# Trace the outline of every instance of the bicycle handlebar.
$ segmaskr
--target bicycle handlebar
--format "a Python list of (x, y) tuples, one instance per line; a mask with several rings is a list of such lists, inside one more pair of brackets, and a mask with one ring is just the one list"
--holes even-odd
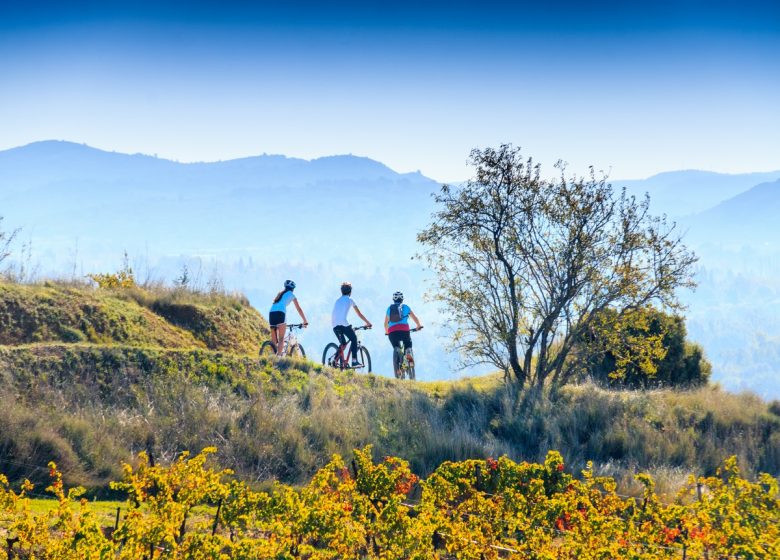
[(358, 327), (353, 327), (354, 332), (355, 331), (362, 330), (369, 330), (373, 327), (365, 326), (362, 326)]
[(297, 324), (288, 324), (287, 327), (291, 329), (299, 328), (298, 329), (306, 328), (306, 326), (304, 323), (301, 323)]

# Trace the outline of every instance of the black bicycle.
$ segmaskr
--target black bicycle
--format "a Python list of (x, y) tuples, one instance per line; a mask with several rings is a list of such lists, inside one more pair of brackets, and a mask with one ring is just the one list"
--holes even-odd
[[(286, 334), (283, 343), (283, 348), (282, 355), (300, 358), (305, 358), (306, 356), (304, 348), (298, 341), (294, 331), (305, 328), (303, 323), (297, 324), (288, 324)], [(270, 340), (263, 342), (259, 353), (261, 357), (272, 357), (277, 355), (277, 346)], [(270, 327), (273, 329), (277, 329), (277, 327)]]
[[(410, 380), (416, 380), (415, 363), (414, 358), (412, 353), (412, 349), (405, 349), (403, 341), (401, 341), (399, 347), (393, 347), (393, 367), (396, 378), (401, 379), (408, 378)], [(420, 328), (412, 328), (409, 332), (416, 332), (420, 330)]]
[[(357, 348), (354, 354), (358, 358), (359, 365), (353, 367), (347, 357), (350, 353), (347, 349), (350, 342), (345, 342), (344, 344), (328, 343), (323, 352), (322, 361), (323, 365), (343, 370), (348, 369), (363, 369), (369, 374), (372, 370), (370, 353), (357, 337)], [(367, 330), (372, 327), (362, 326), (352, 329), (357, 332), (363, 330)]]

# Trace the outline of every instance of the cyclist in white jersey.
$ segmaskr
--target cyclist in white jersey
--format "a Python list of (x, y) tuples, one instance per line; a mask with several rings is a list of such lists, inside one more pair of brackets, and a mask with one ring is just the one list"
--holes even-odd
[(341, 290), (342, 296), (336, 300), (332, 313), (332, 322), (333, 330), (342, 345), (346, 344), (347, 339), (350, 341), (350, 352), (352, 355), (352, 367), (360, 366), (355, 350), (357, 347), (357, 337), (347, 317), (349, 310), (354, 309), (356, 314), (360, 317), (368, 328), (371, 328), (371, 323), (366, 319), (350, 296), (352, 292), (352, 285), (348, 281), (341, 284)]

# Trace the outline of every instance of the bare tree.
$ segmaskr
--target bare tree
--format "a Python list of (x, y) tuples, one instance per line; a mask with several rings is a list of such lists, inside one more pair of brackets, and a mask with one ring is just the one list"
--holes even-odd
[[(8, 258), (12, 254), (11, 247), (20, 230), (19, 228), (11, 231), (6, 231), (0, 228), (0, 264)], [(0, 223), (1, 225), (4, 218), (0, 215)]]
[(655, 303), (668, 308), (679, 307), (675, 292), (680, 286), (692, 286), (691, 273), (696, 257), (684, 247), (673, 225), (648, 213), (649, 199), (639, 201), (612, 187), (592, 170), (588, 176), (567, 178), (563, 164), (558, 164), (560, 175), (556, 180), (542, 180), (539, 166), (521, 156), (520, 149), (506, 144), (497, 149), (473, 150), (469, 161), (476, 169), (475, 177), (462, 187), (443, 186), (435, 199), (439, 206), (430, 225), (417, 236), (425, 248), (424, 255), (438, 279), (433, 295), (449, 312), (454, 325), (453, 344), (460, 350), (465, 364), (490, 363), (514, 376), (518, 384), (561, 385), (571, 380), (582, 360), (577, 343), (599, 324), (598, 314), (609, 308), (619, 315)]

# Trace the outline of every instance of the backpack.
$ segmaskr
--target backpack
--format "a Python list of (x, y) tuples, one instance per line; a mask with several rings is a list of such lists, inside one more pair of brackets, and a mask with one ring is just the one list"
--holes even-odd
[(395, 323), (401, 322), (403, 318), (402, 313), (402, 305), (404, 305), (400, 303), (398, 304), (394, 304), (390, 306), (389, 315), (389, 321)]

